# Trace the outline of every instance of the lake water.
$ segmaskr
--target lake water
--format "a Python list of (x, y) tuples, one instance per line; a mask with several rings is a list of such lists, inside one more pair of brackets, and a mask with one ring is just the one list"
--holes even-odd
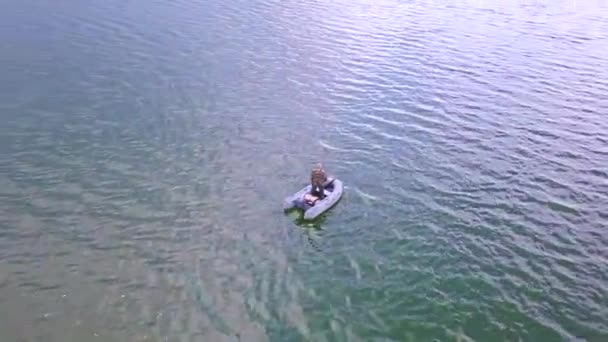
[[(608, 341), (608, 3), (604, 1), (374, 1), (212, 0), (142, 1), (1, 1), (0, 23), (0, 341)], [(307, 183), (311, 166), (318, 161), (347, 185), (341, 202), (318, 221), (307, 223), (281, 209), (282, 199)]]

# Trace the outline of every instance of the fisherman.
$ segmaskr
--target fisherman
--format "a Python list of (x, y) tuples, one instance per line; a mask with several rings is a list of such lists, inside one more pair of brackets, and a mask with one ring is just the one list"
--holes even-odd
[(306, 194), (304, 198), (309, 205), (314, 206), (317, 202), (325, 197), (324, 192), (324, 185), (327, 181), (327, 177), (326, 173), (321, 164), (317, 164), (313, 168), (311, 172), (311, 189), (310, 193)]

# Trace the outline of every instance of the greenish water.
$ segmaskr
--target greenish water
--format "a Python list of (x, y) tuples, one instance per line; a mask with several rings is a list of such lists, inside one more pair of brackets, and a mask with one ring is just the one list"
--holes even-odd
[[(1, 2), (0, 24), (0, 341), (608, 341), (608, 8), (603, 1), (430, 1), (172, 1), (8, 1)], [(344, 199), (319, 221), (308, 225), (281, 211), (282, 199), (301, 188), (317, 160), (346, 183)]]

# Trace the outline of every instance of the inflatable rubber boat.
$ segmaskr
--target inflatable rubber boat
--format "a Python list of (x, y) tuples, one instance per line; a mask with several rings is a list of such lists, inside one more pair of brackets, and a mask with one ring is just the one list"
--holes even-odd
[(304, 219), (310, 220), (314, 219), (328, 210), (335, 205), (342, 196), (343, 192), (343, 184), (339, 179), (331, 178), (324, 184), (324, 198), (318, 201), (314, 205), (310, 205), (303, 197), (310, 192), (312, 188), (310, 184), (305, 187), (296, 193), (286, 198), (283, 207), (285, 211), (293, 208), (298, 208), (304, 210)]

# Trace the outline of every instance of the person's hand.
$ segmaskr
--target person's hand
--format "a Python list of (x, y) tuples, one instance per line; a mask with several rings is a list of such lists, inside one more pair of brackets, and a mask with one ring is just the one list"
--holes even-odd
[(318, 201), (318, 197), (314, 196), (310, 194), (306, 194), (304, 198), (306, 202), (307, 202), (312, 205), (313, 205)]

